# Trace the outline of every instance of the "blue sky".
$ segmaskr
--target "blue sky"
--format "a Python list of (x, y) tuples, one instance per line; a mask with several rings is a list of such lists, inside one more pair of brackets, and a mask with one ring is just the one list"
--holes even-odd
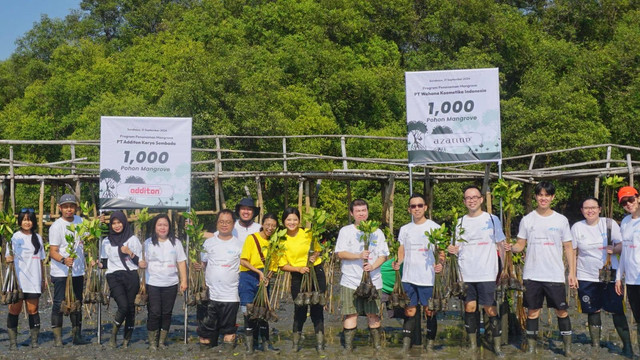
[(42, 14), (46, 14), (51, 18), (63, 18), (72, 11), (70, 9), (79, 9), (80, 0), (0, 0), (0, 61), (5, 60), (15, 51), (15, 41), (33, 27), (34, 22), (38, 22)]

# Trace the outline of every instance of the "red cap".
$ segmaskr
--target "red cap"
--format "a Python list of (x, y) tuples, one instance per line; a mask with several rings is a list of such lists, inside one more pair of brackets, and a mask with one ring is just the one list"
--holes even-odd
[(618, 200), (619, 202), (625, 197), (638, 195), (638, 192), (634, 187), (630, 186), (625, 186), (621, 188), (620, 188), (618, 192)]

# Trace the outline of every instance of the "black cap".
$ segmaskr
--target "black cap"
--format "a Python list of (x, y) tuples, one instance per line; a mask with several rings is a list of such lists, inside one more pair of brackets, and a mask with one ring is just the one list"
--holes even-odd
[(64, 205), (62, 204), (72, 203), (77, 205), (77, 200), (74, 194), (64, 194), (59, 198), (58, 205)]

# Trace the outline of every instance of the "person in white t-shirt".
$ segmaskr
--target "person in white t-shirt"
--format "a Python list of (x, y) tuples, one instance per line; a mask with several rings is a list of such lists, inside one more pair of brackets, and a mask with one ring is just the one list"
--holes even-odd
[(139, 240), (134, 234), (126, 215), (121, 211), (115, 211), (110, 216), (108, 236), (102, 241), (100, 255), (102, 261), (99, 266), (106, 269), (106, 277), (110, 290), (110, 295), (115, 301), (117, 305), (117, 310), (114, 316), (114, 321), (109, 344), (113, 348), (117, 347), (117, 334), (122, 324), (125, 324), (123, 343), (123, 348), (127, 348), (132, 337), (135, 324), (135, 298), (138, 293), (140, 285), (140, 280), (137, 269), (139, 265), (146, 266), (141, 256), (142, 252), (142, 246)]
[[(629, 215), (624, 218), (620, 225), (622, 237), (622, 248), (619, 266), (616, 275), (616, 282), (615, 287), (617, 295), (622, 295), (624, 291), (622, 280), (624, 278), (628, 300), (638, 329), (640, 332), (640, 229), (640, 208), (638, 198), (638, 191), (631, 186), (626, 186), (619, 189), (618, 194), (618, 199), (619, 203)], [(638, 337), (638, 343), (640, 346), (640, 337)]]
[(581, 312), (587, 314), (588, 325), (593, 348), (596, 352), (600, 347), (601, 317), (601, 308), (612, 314), (614, 325), (623, 343), (623, 355), (632, 356), (632, 348), (628, 323), (624, 312), (623, 297), (615, 293), (615, 276), (608, 282), (601, 282), (599, 274), (605, 263), (608, 254), (610, 256), (612, 269), (614, 273), (618, 267), (618, 260), (617, 255), (621, 253), (622, 246), (620, 226), (612, 219), (600, 217), (601, 207), (600, 200), (594, 197), (588, 197), (582, 202), (581, 211), (585, 219), (576, 223), (572, 227), (573, 247), (577, 253), (577, 263), (578, 295), (581, 306)]
[[(260, 214), (260, 207), (255, 206), (254, 200), (251, 198), (244, 198), (236, 205), (234, 214), (237, 219), (234, 224), (232, 232), (233, 236), (239, 239), (245, 239), (250, 235), (260, 231), (262, 226), (253, 220)], [(204, 235), (207, 238), (217, 235), (217, 230), (215, 233), (205, 232)]]
[[(52, 312), (51, 313), (51, 324), (54, 337), (54, 347), (63, 347), (62, 336), (63, 315), (60, 309), (65, 297), (66, 281), (70, 267), (72, 272), (72, 287), (76, 300), (82, 302), (85, 270), (85, 258), (83, 242), (78, 234), (69, 230), (68, 225), (82, 223), (82, 218), (75, 214), (78, 207), (76, 197), (71, 194), (64, 194), (59, 199), (58, 204), (61, 216), (51, 226), (49, 230), (49, 243), (50, 271), (51, 281), (54, 287)], [(68, 314), (72, 325), (72, 342), (75, 346), (89, 343), (81, 336), (82, 318), (82, 309)], [(70, 235), (75, 237), (73, 249), (77, 257), (71, 258), (70, 251), (65, 235)]]
[(144, 242), (144, 255), (146, 262), (146, 283), (149, 300), (147, 307), (148, 312), (147, 325), (149, 349), (166, 348), (165, 344), (171, 323), (172, 312), (178, 292), (183, 293), (187, 288), (187, 282), (186, 255), (181, 241), (176, 238), (169, 217), (165, 214), (158, 214), (150, 221), (150, 228), (153, 235)]
[[(471, 346), (471, 351), (477, 350), (477, 326), (479, 319), (478, 304), (482, 306), (489, 317), (489, 324), (488, 329), (492, 335), (495, 354), (499, 356), (504, 356), (501, 350), (501, 327), (498, 315), (495, 298), (496, 282), (498, 274), (498, 251), (502, 254), (505, 237), (500, 220), (495, 216), (486, 212), (482, 211), (483, 197), (480, 189), (476, 185), (466, 186), (463, 192), (463, 201), (469, 213), (457, 220), (456, 232), (463, 241), (455, 245), (449, 245), (448, 250), (450, 254), (457, 254), (462, 278), (467, 288), (464, 299), (465, 314), (464, 319)], [(463, 230), (461, 235), (459, 229)]]
[(412, 333), (415, 327), (417, 305), (420, 304), (424, 309), (426, 317), (426, 349), (432, 353), (437, 330), (436, 312), (428, 309), (428, 301), (432, 297), (435, 273), (442, 271), (443, 256), (436, 262), (432, 246), (426, 233), (441, 226), (424, 216), (428, 207), (422, 194), (415, 193), (410, 197), (408, 211), (412, 217), (412, 222), (401, 227), (398, 238), (400, 245), (398, 251), (398, 261), (392, 263), (393, 270), (398, 270), (403, 263), (402, 283), (405, 291), (410, 299), (410, 303), (405, 308), (405, 320), (403, 326), (403, 352), (407, 353), (411, 349)]
[(523, 276), (525, 290), (524, 295), (524, 306), (528, 309), (526, 326), (527, 338), (529, 347), (528, 353), (536, 353), (536, 348), (539, 316), (545, 297), (549, 308), (555, 308), (560, 332), (563, 338), (565, 356), (571, 357), (571, 324), (568, 312), (568, 305), (565, 284), (565, 268), (562, 257), (564, 251), (569, 268), (568, 283), (571, 288), (577, 288), (578, 284), (575, 274), (575, 257), (573, 252), (571, 232), (567, 218), (551, 209), (551, 204), (555, 196), (555, 187), (551, 182), (541, 181), (535, 186), (535, 198), (537, 202), (537, 208), (522, 219), (519, 226), (516, 244), (505, 244), (505, 250), (510, 250), (516, 253), (522, 252), (526, 248), (526, 252)]
[[(354, 223), (341, 228), (336, 242), (335, 253), (341, 261), (341, 271), (342, 275), (340, 280), (343, 323), (343, 328), (345, 343), (345, 349), (349, 352), (353, 350), (353, 341), (357, 325), (357, 315), (366, 315), (374, 348), (378, 351), (381, 347), (380, 319), (379, 315), (382, 280), (379, 267), (385, 262), (389, 252), (385, 237), (382, 231), (378, 228), (370, 237), (368, 250), (364, 251), (363, 232), (357, 229), (360, 223), (368, 219), (368, 203), (361, 199), (355, 199), (350, 205), (350, 213), (354, 220)], [(363, 271), (369, 272), (371, 279), (379, 294), (377, 300), (367, 300), (354, 297), (355, 291), (361, 283)]]
[(206, 240), (203, 246), (204, 251), (201, 255), (202, 263), (205, 273), (205, 280), (209, 290), (209, 301), (206, 314), (200, 323), (197, 330), (201, 347), (206, 348), (217, 345), (219, 334), (223, 335), (222, 351), (231, 350), (234, 346), (236, 331), (235, 324), (240, 301), (238, 290), (240, 258), (243, 242), (234, 236), (232, 231), (234, 222), (232, 211), (225, 209), (218, 214), (217, 223), (217, 234)]
[(7, 245), (5, 257), (8, 265), (15, 267), (19, 287), (25, 299), (8, 305), (7, 328), (9, 339), (9, 350), (17, 349), (17, 328), (20, 314), (24, 301), (27, 309), (31, 338), (31, 347), (38, 347), (38, 340), (40, 329), (39, 301), (42, 291), (45, 286), (43, 262), (45, 258), (42, 237), (37, 232), (37, 220), (33, 209), (24, 208), (18, 215), (18, 225), (21, 229), (11, 236), (11, 251)]

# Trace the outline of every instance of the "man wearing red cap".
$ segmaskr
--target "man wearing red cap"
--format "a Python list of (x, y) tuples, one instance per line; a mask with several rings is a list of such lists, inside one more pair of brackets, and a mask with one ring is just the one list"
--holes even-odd
[(640, 252), (640, 206), (638, 206), (638, 191), (631, 186), (624, 186), (618, 192), (618, 199), (620, 204), (628, 214), (622, 221), (620, 225), (622, 236), (622, 251), (619, 266), (616, 275), (616, 280), (615, 289), (617, 294), (623, 295), (622, 278), (624, 275), (630, 306), (639, 331), (640, 329)]

